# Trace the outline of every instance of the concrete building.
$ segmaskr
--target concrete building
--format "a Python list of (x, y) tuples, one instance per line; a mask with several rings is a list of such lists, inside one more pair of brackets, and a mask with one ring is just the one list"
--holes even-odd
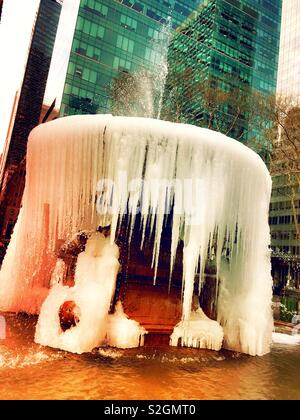
[(300, 2), (297, 0), (283, 0), (282, 19), (282, 26), (280, 44), (279, 66), (278, 71), (278, 80), (277, 89), (278, 93), (292, 98), (296, 103), (300, 103)]

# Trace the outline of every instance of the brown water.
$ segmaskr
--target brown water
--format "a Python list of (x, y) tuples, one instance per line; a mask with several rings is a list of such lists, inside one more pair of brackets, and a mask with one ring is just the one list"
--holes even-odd
[(35, 319), (11, 316), (6, 316), (7, 328), (7, 338), (0, 341), (0, 399), (300, 399), (300, 346), (274, 345), (271, 353), (263, 357), (252, 357), (224, 351), (219, 353), (200, 350), (163, 348), (157, 349), (147, 348), (123, 351), (111, 349), (105, 349), (89, 354), (79, 356), (39, 346), (33, 343)]

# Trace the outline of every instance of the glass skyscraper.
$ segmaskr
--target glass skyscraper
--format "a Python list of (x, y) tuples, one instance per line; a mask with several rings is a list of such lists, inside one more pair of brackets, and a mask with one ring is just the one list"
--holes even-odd
[(81, 0), (63, 96), (61, 110), (61, 115), (89, 113), (106, 113), (111, 111), (111, 89), (113, 79), (123, 71), (130, 73), (143, 69), (148, 69), (153, 67), (159, 58), (155, 56), (155, 42), (158, 38), (163, 26), (168, 24), (168, 17), (172, 17), (172, 25), (174, 29), (178, 27), (201, 4), (202, 0), (195, 1), (191, 0), (118, 0)]
[[(42, 108), (43, 99), (56, 35), (57, 28), (61, 12), (62, 2), (59, 0), (41, 0), (39, 6), (33, 31), (32, 38), (27, 60), (23, 81), (18, 100), (17, 95), (15, 100), (16, 110), (14, 118), (11, 121), (11, 136), (7, 137), (1, 161), (0, 170), (0, 241), (3, 245), (8, 243), (20, 209), (25, 179), (25, 161), (28, 137), (32, 129), (38, 125)], [(3, 249), (0, 249), (0, 261), (3, 256)]]
[(27, 142), (30, 131), (38, 125), (42, 108), (43, 99), (45, 91), (55, 39), (62, 6), (61, 0), (41, 0), (38, 10), (24, 76), (19, 99), (15, 118), (13, 124), (12, 134), (9, 143), (5, 146), (7, 150), (3, 151), (6, 158), (5, 162), (6, 166), (14, 165), (17, 166), (26, 155)]
[[(247, 97), (253, 90), (267, 94), (274, 94), (276, 89), (281, 13), (281, 0), (270, 1), (266, 0), (207, 0), (200, 6), (198, 11), (178, 28), (169, 47), (169, 73), (166, 86), (165, 103), (168, 109), (166, 114), (170, 117), (170, 109), (174, 113), (179, 109), (179, 116), (171, 115), (171, 119), (202, 126), (207, 126), (210, 111), (203, 106), (203, 85), (207, 83), (225, 92), (234, 91)], [(258, 137), (258, 133), (249, 132), (247, 112), (242, 112), (231, 131), (226, 134), (243, 141), (247, 141), (250, 135)], [(219, 111), (219, 118), (223, 124), (228, 120), (228, 128), (236, 114), (233, 105), (225, 103)], [(216, 124), (212, 124), (210, 128), (217, 129)]]
[[(163, 25), (168, 25), (168, 17), (171, 17), (171, 24), (174, 35), (169, 48), (169, 72), (165, 101), (168, 106), (168, 84), (173, 76), (179, 87), (182, 82), (182, 75), (187, 69), (193, 73), (191, 77), (200, 80), (212, 76), (228, 84), (228, 78), (236, 88), (247, 89), (254, 88), (261, 92), (274, 93), (276, 87), (281, 11), (281, 0), (197, 0), (81, 0), (68, 69), (61, 108), (61, 115), (89, 113), (106, 113), (112, 111), (112, 81), (122, 72), (131, 74), (142, 69), (152, 69), (160, 59), (155, 50), (155, 41), (159, 39)], [(197, 97), (181, 111), (188, 114), (187, 122), (200, 125), (197, 116)], [(226, 110), (224, 118), (230, 118)], [(246, 124), (241, 118), (240, 125)], [(191, 78), (188, 83), (194, 83)]]

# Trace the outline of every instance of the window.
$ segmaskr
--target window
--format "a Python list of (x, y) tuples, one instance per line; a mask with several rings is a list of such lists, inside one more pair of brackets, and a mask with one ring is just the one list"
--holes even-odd
[(96, 14), (98, 14), (104, 17), (107, 16), (108, 12), (108, 7), (100, 3), (96, 0), (84, 0), (83, 2), (83, 6), (87, 9), (93, 9), (93, 11), (99, 12)]
[(82, 79), (88, 81), (92, 83), (96, 83), (97, 79), (97, 72), (89, 69), (85, 67), (82, 73)]
[(160, 63), (162, 58), (162, 55), (156, 51), (150, 48), (146, 47), (145, 54), (145, 59), (149, 61), (153, 64), (158, 63)]
[(96, 37), (98, 34), (98, 25), (94, 23), (91, 24), (91, 29), (90, 34), (91, 36)]
[(272, 225), (277, 225), (278, 223), (278, 218), (276, 217), (270, 217), (269, 220), (269, 224)]
[(90, 22), (89, 20), (84, 20), (82, 29), (84, 33), (93, 37), (102, 39), (104, 37), (105, 29), (104, 27), (98, 25), (98, 24)]
[(75, 76), (82, 77), (83, 71), (83, 69), (79, 67), (78, 66), (75, 70)]
[(87, 81), (89, 80), (89, 76), (90, 70), (86, 68), (83, 70), (82, 77), (83, 79)]
[(71, 92), (71, 85), (67, 83), (65, 84), (64, 93), (66, 94), (70, 94)]
[(72, 94), (78, 96), (79, 94), (79, 88), (74, 86), (72, 88)]
[(98, 26), (97, 34), (97, 38), (101, 38), (102, 39), (104, 37), (105, 29), (104, 27), (100, 26)]
[(88, 20), (84, 20), (83, 29), (83, 31), (84, 33), (89, 35), (91, 30), (91, 22)]
[(95, 60), (98, 61), (100, 60), (100, 53), (101, 53), (100, 49), (91, 45), (86, 44), (88, 43), (81, 42), (77, 40), (74, 40), (73, 45), (73, 49), (75, 53), (86, 56), (87, 57)]
[(117, 39), (117, 47), (129, 53), (132, 53), (134, 48), (134, 41), (130, 40), (127, 38), (120, 35), (119, 35)]
[(96, 83), (97, 81), (97, 72), (92, 70), (91, 69), (90, 74), (89, 81), (92, 83)]
[(148, 37), (155, 40), (164, 40), (165, 37), (166, 39), (166, 34), (163, 33), (163, 31), (160, 31), (151, 27), (149, 27), (148, 30)]
[(131, 69), (131, 62), (127, 61), (123, 59), (118, 58), (120, 57), (115, 57), (114, 60), (113, 64), (113, 68), (116, 70), (122, 69), (129, 70)]
[(136, 31), (137, 27), (137, 21), (129, 17), (130, 16), (121, 15), (121, 20), (120, 22), (123, 27), (132, 31)]
[(106, 15), (107, 17), (108, 11), (108, 7), (104, 5), (99, 3), (96, 0), (95, 5), (95, 10), (105, 17)]
[(81, 16), (79, 16), (77, 22), (77, 29), (79, 30), (83, 30), (84, 20)]
[(134, 5), (131, 7), (135, 10), (139, 12), (143, 12), (144, 9), (144, 5), (135, 1)]

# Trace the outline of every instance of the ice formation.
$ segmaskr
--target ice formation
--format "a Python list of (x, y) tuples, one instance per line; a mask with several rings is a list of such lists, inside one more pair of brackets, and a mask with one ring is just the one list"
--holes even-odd
[[(102, 234), (96, 233), (88, 240), (85, 251), (79, 254), (76, 267), (74, 287), (63, 286), (57, 273), (61, 271), (61, 263), (59, 259), (55, 270), (58, 283), (54, 284), (42, 306), (36, 330), (35, 341), (40, 344), (78, 353), (87, 352), (102, 344), (105, 338), (107, 329), (108, 315), (115, 288), (116, 277), (119, 269), (119, 264), (118, 260), (119, 254), (118, 248), (115, 244), (111, 244), (109, 238), (105, 238)], [(59, 310), (62, 304), (67, 301), (72, 301), (77, 305), (79, 322), (77, 325), (64, 332), (60, 329)]]
[(291, 335), (280, 333), (273, 332), (272, 335), (272, 339), (273, 343), (291, 345), (295, 345), (300, 344), (300, 334)]
[(106, 342), (109, 346), (113, 347), (122, 348), (135, 348), (144, 345), (144, 336), (148, 332), (137, 322), (128, 318), (124, 312), (121, 301), (119, 301), (116, 306), (115, 314), (109, 315), (107, 330)]
[[(95, 348), (105, 344), (113, 347), (126, 348), (138, 347), (143, 344), (143, 336), (148, 332), (140, 326), (138, 322), (131, 320), (125, 315), (121, 303), (117, 304), (115, 313), (109, 316), (109, 312), (115, 289), (116, 278), (119, 268), (119, 251), (117, 246), (100, 233), (94, 233), (88, 240), (84, 252), (80, 253), (78, 257), (75, 275), (75, 287), (69, 287), (62, 284), (65, 269), (63, 260), (58, 259), (52, 275), (52, 287), (41, 308), (35, 336), (35, 342), (45, 345), (76, 353), (89, 352)], [(76, 306), (74, 310), (78, 319), (78, 323), (65, 331), (61, 329), (59, 316), (60, 308), (65, 302), (74, 302)]]
[(175, 327), (170, 339), (170, 346), (178, 346), (180, 341), (181, 346), (208, 349), (219, 351), (221, 349), (223, 341), (223, 330), (218, 322), (210, 319), (206, 316), (200, 307), (196, 311), (192, 311), (188, 320), (181, 320)]
[(135, 224), (136, 214), (140, 211), (142, 224), (141, 243), (143, 241), (147, 226), (151, 226), (154, 236), (153, 265), (157, 268), (163, 226), (166, 212), (172, 224), (171, 272), (179, 240), (184, 241), (183, 272), (183, 321), (190, 320), (195, 274), (199, 268), (200, 288), (204, 280), (205, 263), (209, 254), (214, 254), (220, 284), (217, 307), (218, 321), (224, 329), (224, 347), (259, 356), (269, 351), (272, 328), (271, 300), (272, 282), (270, 270), (268, 208), (271, 190), (271, 179), (263, 162), (255, 153), (238, 142), (218, 133), (197, 127), (148, 119), (94, 115), (96, 116), (76, 116), (59, 119), (35, 128), (28, 139), (27, 174), (22, 210), (0, 273), (0, 310), (37, 312), (46, 296), (57, 259), (55, 252), (58, 244), (82, 230), (93, 231), (100, 225), (111, 224), (111, 242), (117, 236), (119, 224), (125, 214), (130, 213), (130, 232)]

